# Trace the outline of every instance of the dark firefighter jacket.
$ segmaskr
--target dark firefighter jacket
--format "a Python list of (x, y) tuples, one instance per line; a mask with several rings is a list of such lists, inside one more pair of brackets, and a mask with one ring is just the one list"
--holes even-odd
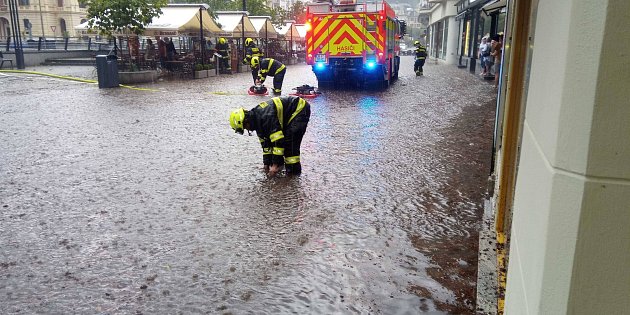
[(258, 74), (261, 83), (265, 81), (267, 75), (274, 76), (280, 72), (285, 69), (285, 65), (278, 61), (271, 58), (262, 58), (260, 62)]
[(256, 45), (252, 43), (251, 45), (247, 46), (246, 47), (246, 55), (243, 64), (247, 64), (249, 65), (251, 61), (251, 58), (256, 56), (260, 58), (264, 57), (262, 52)]
[(284, 164), (284, 154), (285, 136), (292, 136), (284, 133), (289, 131), (288, 127), (297, 115), (304, 114), (303, 109), (308, 105), (304, 99), (293, 96), (284, 96), (282, 97), (275, 97), (265, 102), (263, 102), (249, 111), (249, 121), (252, 130), (255, 130), (261, 144), (263, 151), (263, 161), (265, 165), (276, 164), (280, 165)]
[(227, 43), (223, 44), (219, 43), (218, 42), (215, 46), (217, 53), (224, 57), (228, 56), (229, 54), (229, 44)]
[(418, 46), (417, 48), (416, 46), (415, 53), (416, 59), (426, 59), (427, 54), (426, 52), (426, 48), (423, 46)]

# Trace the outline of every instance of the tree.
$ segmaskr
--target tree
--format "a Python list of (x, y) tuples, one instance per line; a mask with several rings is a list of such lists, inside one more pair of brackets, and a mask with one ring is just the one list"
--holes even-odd
[(122, 33), (128, 31), (138, 35), (143, 32), (146, 25), (150, 24), (153, 18), (158, 16), (162, 13), (161, 8), (166, 5), (166, 0), (79, 0), (79, 3), (87, 6), (88, 28), (98, 30), (100, 34), (106, 35), (111, 37), (114, 33)]
[(302, 24), (305, 22), (306, 12), (306, 6), (302, 1), (298, 0), (290, 7), (288, 11), (286, 11), (285, 19), (288, 20), (292, 20), (296, 21), (297, 24)]

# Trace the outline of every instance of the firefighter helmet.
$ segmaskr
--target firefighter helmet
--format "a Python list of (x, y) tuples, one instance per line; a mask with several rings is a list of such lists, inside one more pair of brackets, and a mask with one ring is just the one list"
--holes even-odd
[(219, 43), (222, 44), (226, 44), (226, 42), (227, 42), (225, 38), (223, 38), (223, 37), (219, 39)]
[(245, 110), (241, 107), (231, 112), (229, 120), (231, 128), (237, 133), (242, 134), (244, 133), (244, 128)]
[(414, 41), (414, 46), (420, 46), (420, 42), (418, 41)]
[(257, 69), (260, 63), (260, 60), (258, 56), (255, 56), (251, 58), (251, 66), (253, 69)]
[(251, 38), (247, 38), (245, 41), (245, 46), (249, 46), (253, 43), (253, 39)]

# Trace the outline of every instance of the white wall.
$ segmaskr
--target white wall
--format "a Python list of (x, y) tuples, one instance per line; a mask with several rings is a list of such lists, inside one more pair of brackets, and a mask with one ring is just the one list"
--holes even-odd
[(536, 17), (536, 30), (523, 131), (521, 151), (514, 203), (506, 297), (505, 314), (627, 314), (630, 307), (630, 56), (630, 0), (540, 0)]

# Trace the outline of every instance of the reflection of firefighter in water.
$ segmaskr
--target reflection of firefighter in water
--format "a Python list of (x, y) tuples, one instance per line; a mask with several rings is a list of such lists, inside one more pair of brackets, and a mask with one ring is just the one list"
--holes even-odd
[[(250, 65), (252, 57), (257, 57), (262, 58), (263, 54), (261, 50), (257, 47), (252, 38), (247, 38), (245, 41), (245, 51), (246, 53), (244, 61), (243, 59), (243, 64), (248, 65)], [(255, 84), (258, 75), (258, 71), (257, 70), (252, 68), (251, 73), (252, 71), (252, 76)]]
[(230, 56), (229, 45), (226, 39), (222, 37), (220, 38), (215, 46), (216, 51), (219, 55), (219, 71), (222, 73), (228, 72), (231, 73)]
[(278, 61), (271, 58), (266, 58), (252, 57), (251, 62), (251, 69), (258, 71), (258, 76), (256, 84), (260, 83), (261, 85), (265, 80), (268, 75), (274, 77), (273, 82), (273, 91), (274, 95), (280, 95), (282, 87), (283, 81), (284, 76), (286, 72), (286, 66), (282, 63)]

